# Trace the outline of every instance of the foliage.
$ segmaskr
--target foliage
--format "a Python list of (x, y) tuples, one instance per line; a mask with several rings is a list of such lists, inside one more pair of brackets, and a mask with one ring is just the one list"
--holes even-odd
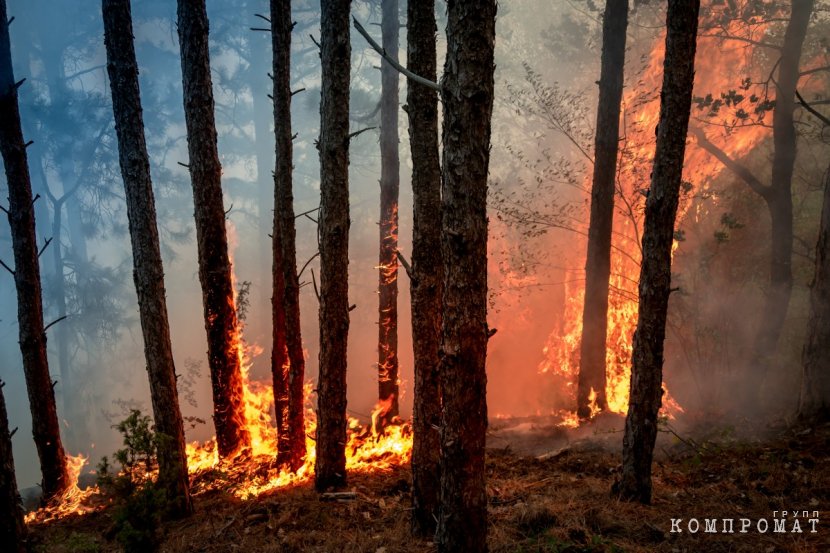
[(132, 409), (128, 417), (114, 426), (123, 436), (124, 448), (115, 452), (113, 457), (121, 466), (121, 472), (113, 475), (108, 457), (104, 457), (98, 467), (98, 482), (102, 489), (111, 495), (116, 506), (114, 510), (112, 533), (127, 553), (156, 551), (160, 538), (158, 529), (163, 515), (168, 511), (166, 497), (162, 490), (157, 490), (147, 474), (156, 467), (158, 446), (164, 437), (153, 430), (150, 417), (142, 414), (138, 409)]

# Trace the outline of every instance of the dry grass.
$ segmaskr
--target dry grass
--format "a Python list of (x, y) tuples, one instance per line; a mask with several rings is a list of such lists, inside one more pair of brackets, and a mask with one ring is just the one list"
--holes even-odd
[[(729, 432), (718, 432), (716, 438), (697, 431), (694, 443), (684, 443), (666, 434), (657, 446), (661, 453), (654, 470), (654, 501), (650, 507), (611, 500), (609, 490), (620, 461), (613, 445), (620, 441), (619, 434), (592, 436), (561, 447), (561, 441), (551, 444), (554, 454), (545, 459), (521, 456), (508, 449), (490, 449), (487, 465), (490, 506), (490, 547), (492, 552), (562, 552), (575, 553), (623, 551), (664, 552), (814, 552), (830, 551), (830, 530), (823, 521), (814, 535), (804, 523), (802, 534), (749, 533), (745, 534), (703, 534), (703, 518), (736, 518), (754, 519), (773, 519), (772, 510), (819, 510), (830, 502), (830, 424), (816, 428), (780, 429), (765, 439), (735, 437)], [(163, 529), (162, 552), (182, 552), (423, 552), (436, 550), (430, 541), (412, 537), (409, 531), (409, 472), (404, 466), (382, 474), (353, 474), (349, 485), (357, 494), (357, 500), (341, 503), (322, 502), (308, 483), (280, 490), (243, 502), (219, 491), (206, 492), (196, 497), (197, 514), (190, 519), (167, 524)], [(119, 551), (110, 535), (111, 515), (105, 511), (32, 527), (38, 550), (59, 553), (75, 551)], [(696, 534), (670, 532), (672, 518), (701, 518), (701, 531)]]

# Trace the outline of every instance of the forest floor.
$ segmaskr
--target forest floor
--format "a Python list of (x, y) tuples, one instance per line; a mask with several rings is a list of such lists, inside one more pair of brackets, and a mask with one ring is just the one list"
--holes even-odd
[[(816, 510), (823, 519), (830, 504), (830, 426), (767, 426), (761, 431), (743, 423), (700, 422), (682, 432), (664, 426), (656, 448), (653, 503), (647, 506), (613, 500), (608, 493), (620, 465), (621, 417), (607, 416), (579, 429), (562, 429), (546, 418), (492, 420), (487, 465), (490, 528), (489, 541), (491, 552), (558, 552), (577, 553), (622, 551), (651, 552), (830, 552), (830, 526), (822, 519), (813, 534), (808, 520)], [(219, 490), (195, 495), (195, 516), (163, 525), (159, 532), (160, 552), (358, 552), (383, 553), (435, 551), (431, 540), (413, 538), (409, 531), (410, 481), (408, 466), (381, 473), (350, 475), (349, 486), (357, 498), (342, 502), (323, 502), (308, 482), (270, 492), (245, 502)], [(120, 551), (112, 535), (113, 515), (111, 509), (30, 526), (37, 551), (61, 553)], [(781, 510), (787, 510), (786, 533), (774, 533), (773, 518), (781, 518)], [(704, 519), (717, 518), (717, 533), (705, 533)], [(734, 519), (734, 533), (724, 533), (721, 519)], [(798, 510), (801, 533), (792, 533), (794, 511)], [(699, 532), (689, 533), (689, 519), (699, 519)], [(682, 533), (672, 532), (672, 519), (679, 518)], [(758, 532), (759, 519), (768, 520), (768, 532)], [(749, 519), (751, 526), (742, 534), (740, 519)]]

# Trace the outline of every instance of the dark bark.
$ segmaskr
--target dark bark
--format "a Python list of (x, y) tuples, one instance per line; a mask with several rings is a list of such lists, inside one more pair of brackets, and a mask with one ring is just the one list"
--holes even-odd
[(189, 166), (193, 189), (199, 265), (199, 275), (202, 291), (214, 407), (214, 417), (219, 455), (226, 458), (249, 444), (250, 437), (245, 425), (241, 370), (237, 343), (239, 328), (233, 297), (233, 282), (228, 250), (221, 182), (221, 167), (218, 154), (208, 43), (209, 28), (204, 0), (179, 0), (177, 13), (183, 77), (184, 107), (188, 141)]
[(488, 338), (487, 313), (487, 184), (494, 85), (495, 0), (477, 1), (452, 0), (448, 2), (447, 53), (441, 91), (444, 106), (442, 196), (442, 254), (445, 268), (442, 299), (443, 321), (439, 371), (443, 406), (440, 435), (441, 445), (441, 503), (436, 539), (439, 551), (458, 552), (479, 552), (487, 550), (487, 499), (484, 468), (487, 421), (485, 364)]
[(130, 0), (103, 0), (102, 5), (108, 73), (111, 89), (121, 171), (124, 182), (134, 267), (134, 274), (156, 432), (162, 437), (157, 447), (159, 470), (156, 486), (166, 494), (167, 515), (175, 517), (190, 514), (192, 510), (188, 478), (184, 428), (178, 401), (177, 387), (166, 301), (165, 287), (149, 161), (144, 134), (144, 127), (133, 35)]
[(15, 267), (14, 278), (17, 291), (19, 338), (32, 418), (33, 435), (41, 466), (43, 498), (44, 503), (62, 493), (69, 486), (66, 456), (62, 445), (53, 386), (49, 372), (43, 316), (42, 294), (31, 185), (26, 150), (20, 120), (17, 92), (13, 72), (5, 0), (0, 0), (0, 144), (9, 190), (8, 218), (10, 226)]
[(807, 337), (803, 352), (803, 373), (799, 406), (799, 416), (806, 419), (830, 419), (830, 165), (825, 175), (823, 205), (818, 239), (816, 249), (816, 260), (815, 275), (811, 286), (810, 307), (807, 330)]
[(751, 366), (760, 370), (755, 379), (758, 393), (775, 354), (787, 313), (793, 285), (792, 264), (793, 238), (792, 178), (796, 154), (796, 134), (793, 119), (795, 104), (795, 94), (799, 77), (801, 52), (813, 7), (813, 0), (793, 0), (791, 14), (782, 46), (776, 90), (775, 107), (773, 113), (773, 135), (774, 151), (772, 165), (771, 185), (765, 198), (771, 217), (771, 244), (769, 285), (760, 326), (755, 338), (754, 355)]
[(694, 64), (700, 0), (668, 0), (667, 29), (660, 115), (651, 184), (646, 202), (643, 238), (643, 257), (639, 282), (639, 301), (638, 322), (633, 344), (630, 397), (623, 442), (623, 464), (621, 477), (614, 485), (612, 493), (626, 500), (635, 500), (648, 504), (651, 500), (651, 466), (657, 430), (657, 418), (662, 396), (662, 372), (667, 312), (671, 281), (671, 254), (682, 173), (694, 77)]
[[(435, 90), (409, 80), (407, 84), (407, 106), (412, 163), (413, 216), (412, 262), (410, 280), (412, 331), (414, 355), (414, 388), (412, 470), (413, 530), (424, 536), (434, 535), (438, 513), (440, 484), (440, 439), (438, 431), (441, 414), (441, 404), (438, 371), (441, 330), (441, 295), (443, 272), (440, 226), (435, 223), (441, 218), (441, 177), (438, 144), (438, 98)], [(407, 65), (414, 73), (432, 81), (436, 81), (436, 25), (434, 0), (424, 0), (420, 2), (407, 2)]]
[[(398, 112), (399, 96), (399, 74), (391, 64), (382, 58), (381, 65), (381, 76), (382, 80), (380, 146), (381, 162), (380, 197), (380, 240), (379, 259), (378, 380), (379, 402), (383, 406), (377, 422), (381, 429), (399, 414), (398, 367), (398, 322), (397, 309), (398, 287), (398, 208), (400, 163), (399, 156)], [(398, 62), (399, 38), (398, 0), (382, 0), (382, 45), (388, 56)]]
[(589, 398), (592, 389), (596, 394), (596, 407), (606, 410), (606, 351), (607, 317), (614, 201), (619, 138), (620, 105), (622, 96), (628, 10), (628, 0), (608, 0), (603, 20), (603, 36), (595, 144), (595, 151), (586, 268), (586, 278), (577, 398), (577, 413), (580, 418), (588, 418), (591, 413)]
[[(24, 523), (22, 503), (18, 490), (15, 473), (11, 437), (5, 401), (2, 389), (6, 383), (0, 382), (0, 506), (3, 514), (0, 518), (0, 542), (9, 553), (24, 553), (28, 551), (27, 536), (27, 530)], [(5, 14), (4, 10), (0, 15)]]
[(321, 195), (318, 235), (321, 274), (319, 319), (320, 339), (318, 397), (318, 421), (316, 446), (315, 487), (319, 492), (331, 487), (340, 487), (346, 484), (345, 451), (347, 423), (346, 410), (346, 379), (349, 320), (348, 287), (349, 184), (348, 180), (349, 150), (349, 121), (348, 116), (350, 65), (349, 11), (351, 0), (321, 0), (321, 40), (322, 88), (320, 110), (320, 136), (319, 140)]
[[(274, 262), (273, 269), (273, 297), (274, 339), (272, 363), (272, 372), (275, 376), (275, 399), (277, 394), (277, 381), (280, 381), (281, 412), (277, 417), (281, 421), (277, 460), (295, 470), (301, 468), (306, 452), (305, 441), (303, 393), (305, 364), (301, 333), (299, 294), (299, 283), (296, 264), (296, 236), (293, 200), (293, 154), (291, 116), (290, 62), (292, 21), (289, 0), (271, 0), (274, 119), (276, 142), (275, 197), (273, 239)], [(277, 333), (280, 329), (283, 333), (282, 339)]]

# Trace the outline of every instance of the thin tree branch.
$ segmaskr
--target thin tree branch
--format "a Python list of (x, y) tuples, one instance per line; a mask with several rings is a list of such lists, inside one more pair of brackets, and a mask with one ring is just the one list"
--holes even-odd
[(69, 316), (65, 315), (64, 315), (51, 322), (43, 328), (45, 333), (49, 328), (58, 323), (64, 320)]
[(709, 141), (704, 132), (699, 127), (691, 127), (690, 132), (695, 135), (698, 145), (708, 152), (725, 166), (742, 179), (752, 190), (766, 200), (769, 195), (769, 188), (760, 181), (748, 168), (729, 157), (725, 152)]
[(319, 303), (320, 299), (320, 297), (319, 290), (317, 286), (316, 279), (313, 269), (313, 268), (311, 270), (312, 280), (314, 291)]
[(38, 258), (42, 256), (42, 255), (46, 249), (50, 244), (52, 241), (52, 237), (51, 237), (47, 239), (46, 239), (44, 244), (42, 248), (40, 250), (38, 254)]
[(321, 208), (317, 207), (299, 214), (295, 215), (295, 219), (309, 214), (317, 211)]
[(723, 40), (733, 40), (748, 43), (754, 45), (779, 51), (781, 51), (782, 47), (778, 45), (737, 36), (725, 34), (699, 34), (698, 37), (711, 38), (715, 38)]
[(304, 271), (312, 261), (320, 255), (321, 254), (318, 250), (312, 257), (308, 259), (299, 272), (297, 276), (298, 280), (300, 278)]
[(15, 271), (10, 268), (5, 262), (0, 259), (0, 266), (1, 266), (7, 270), (10, 274), (15, 275)]
[(800, 93), (796, 89), (795, 94), (799, 101), (799, 102), (805, 109), (816, 117), (826, 125), (830, 127), (830, 118), (822, 114), (816, 110), (808, 103), (804, 100)]
[(400, 250), (396, 250), (396, 255), (399, 261), (403, 267), (408, 277), (412, 280), (414, 275), (413, 274), (412, 267), (406, 259), (403, 254)]
[(365, 132), (376, 129), (378, 127), (367, 127), (354, 132), (353, 132), (348, 135), (348, 139), (351, 140), (351, 139), (356, 137)]
[(385, 60), (394, 68), (409, 79), (437, 91), (441, 90), (440, 85), (430, 80), (415, 74), (410, 71), (391, 58), (386, 52), (369, 34), (363, 26), (359, 23), (357, 19), (353, 17), (354, 28), (364, 37), (372, 48)]

